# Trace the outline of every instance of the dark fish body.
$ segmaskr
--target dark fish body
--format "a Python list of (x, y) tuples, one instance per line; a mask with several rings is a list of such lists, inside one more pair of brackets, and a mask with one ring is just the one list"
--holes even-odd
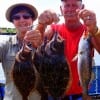
[(55, 98), (54, 100), (56, 100), (58, 98), (63, 96), (67, 88), (69, 82), (70, 74), (69, 70), (69, 66), (64, 55), (64, 40), (60, 37), (58, 33), (55, 33), (53, 37), (49, 42), (45, 39), (43, 44), (41, 46), (36, 52), (34, 58), (34, 62), (37, 67), (38, 71), (39, 71), (42, 84), (44, 89), (47, 93)]
[(28, 96), (33, 89), (34, 91), (36, 79), (36, 73), (34, 65), (32, 59), (32, 54), (31, 50), (28, 50), (29, 48), (26, 50), (28, 51), (24, 51), (22, 47), (22, 51), (21, 49), (16, 55), (15, 63), (14, 63), (11, 74), (12, 76), (12, 80), (13, 78), (14, 83), (21, 94), (22, 96), (22, 100), (28, 100)]
[(92, 48), (91, 39), (91, 35), (90, 37), (87, 33), (83, 33), (83, 34), (79, 42), (78, 53), (78, 65), (77, 63), (79, 77), (80, 83), (83, 89), (83, 100), (87, 100), (87, 98), (86, 98), (88, 94), (88, 89), (89, 83), (91, 79), (92, 65), (92, 54), (91, 56), (92, 52)]

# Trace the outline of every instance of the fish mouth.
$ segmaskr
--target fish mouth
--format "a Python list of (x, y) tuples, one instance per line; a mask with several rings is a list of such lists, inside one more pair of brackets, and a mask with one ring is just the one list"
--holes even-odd
[(56, 37), (57, 38), (47, 44), (46, 49), (44, 50), (48, 51), (48, 55), (55, 54), (59, 54), (63, 53), (64, 49), (64, 39), (60, 36), (59, 35)]

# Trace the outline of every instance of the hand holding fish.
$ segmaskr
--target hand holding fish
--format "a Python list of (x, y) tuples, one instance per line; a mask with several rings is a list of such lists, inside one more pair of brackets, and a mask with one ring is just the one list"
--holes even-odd
[(89, 32), (93, 35), (97, 32), (98, 28), (97, 26), (96, 15), (94, 12), (86, 9), (82, 9), (79, 13), (79, 17), (83, 20), (84, 24), (86, 25)]
[(42, 13), (40, 15), (38, 19), (39, 23), (46, 24), (44, 25), (49, 25), (53, 23), (54, 21), (55, 23), (59, 21), (59, 17), (58, 16), (53, 10), (49, 9), (50, 10), (46, 10)]
[(37, 47), (41, 44), (42, 40), (42, 38), (41, 34), (39, 30), (29, 30), (31, 31), (27, 31), (25, 35), (24, 39), (26, 43), (31, 43), (33, 47)]

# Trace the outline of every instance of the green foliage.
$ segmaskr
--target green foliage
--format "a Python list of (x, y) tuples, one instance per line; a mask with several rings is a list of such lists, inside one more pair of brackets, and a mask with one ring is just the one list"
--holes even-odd
[(6, 33), (11, 34), (16, 33), (16, 32), (15, 28), (0, 28), (0, 34), (8, 34)]

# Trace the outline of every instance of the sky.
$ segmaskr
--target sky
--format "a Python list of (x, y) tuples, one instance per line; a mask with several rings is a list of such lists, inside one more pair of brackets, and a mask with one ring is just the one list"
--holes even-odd
[[(60, 7), (59, 9), (60, 5), (60, 2), (62, 1), (58, 0), (24, 0), (24, 3), (29, 3), (35, 6), (38, 10), (38, 12), (39, 14), (46, 9), (51, 9), (55, 10), (59, 15), (60, 13)], [(13, 27), (13, 24), (8, 22), (5, 17), (5, 13), (7, 8), (11, 5), (16, 3), (23, 2), (23, 0), (0, 0), (0, 27)], [(97, 24), (100, 28), (100, 11), (99, 13), (100, 5), (100, 0), (83, 0), (84, 5), (85, 3), (85, 8), (93, 11), (96, 13), (97, 20)], [(96, 61), (97, 66), (99, 64), (100, 66), (100, 60), (99, 62), (100, 54), (99, 56), (97, 52), (95, 52), (95, 57), (93, 57), (97, 60)], [(62, 19), (61, 20), (62, 22)]]
[[(34, 5), (38, 10), (38, 12), (39, 14), (46, 9), (53, 9), (59, 13), (60, 12), (59, 8), (60, 2), (60, 0), (24, 0), (24, 3), (28, 3)], [(6, 21), (5, 14), (6, 9), (11, 5), (16, 3), (23, 2), (23, 0), (0, 0), (1, 1), (0, 4), (0, 27), (12, 27), (14, 26), (10, 23)]]
[[(59, 15), (60, 13), (60, 8), (59, 10), (60, 4), (61, 1), (59, 0), (24, 0), (25, 3), (29, 3), (35, 6), (38, 10), (39, 14), (46, 9), (51, 9), (55, 10)], [(7, 8), (11, 5), (16, 3), (23, 2), (23, 0), (0, 0), (0, 27), (13, 27), (13, 24), (8, 22), (5, 17), (5, 13)], [(100, 26), (100, 15), (99, 11), (100, 7), (100, 0), (83, 0), (84, 5), (85, 3), (85, 8), (92, 10), (96, 13), (97, 17), (97, 20), (99, 21), (97, 21)]]

